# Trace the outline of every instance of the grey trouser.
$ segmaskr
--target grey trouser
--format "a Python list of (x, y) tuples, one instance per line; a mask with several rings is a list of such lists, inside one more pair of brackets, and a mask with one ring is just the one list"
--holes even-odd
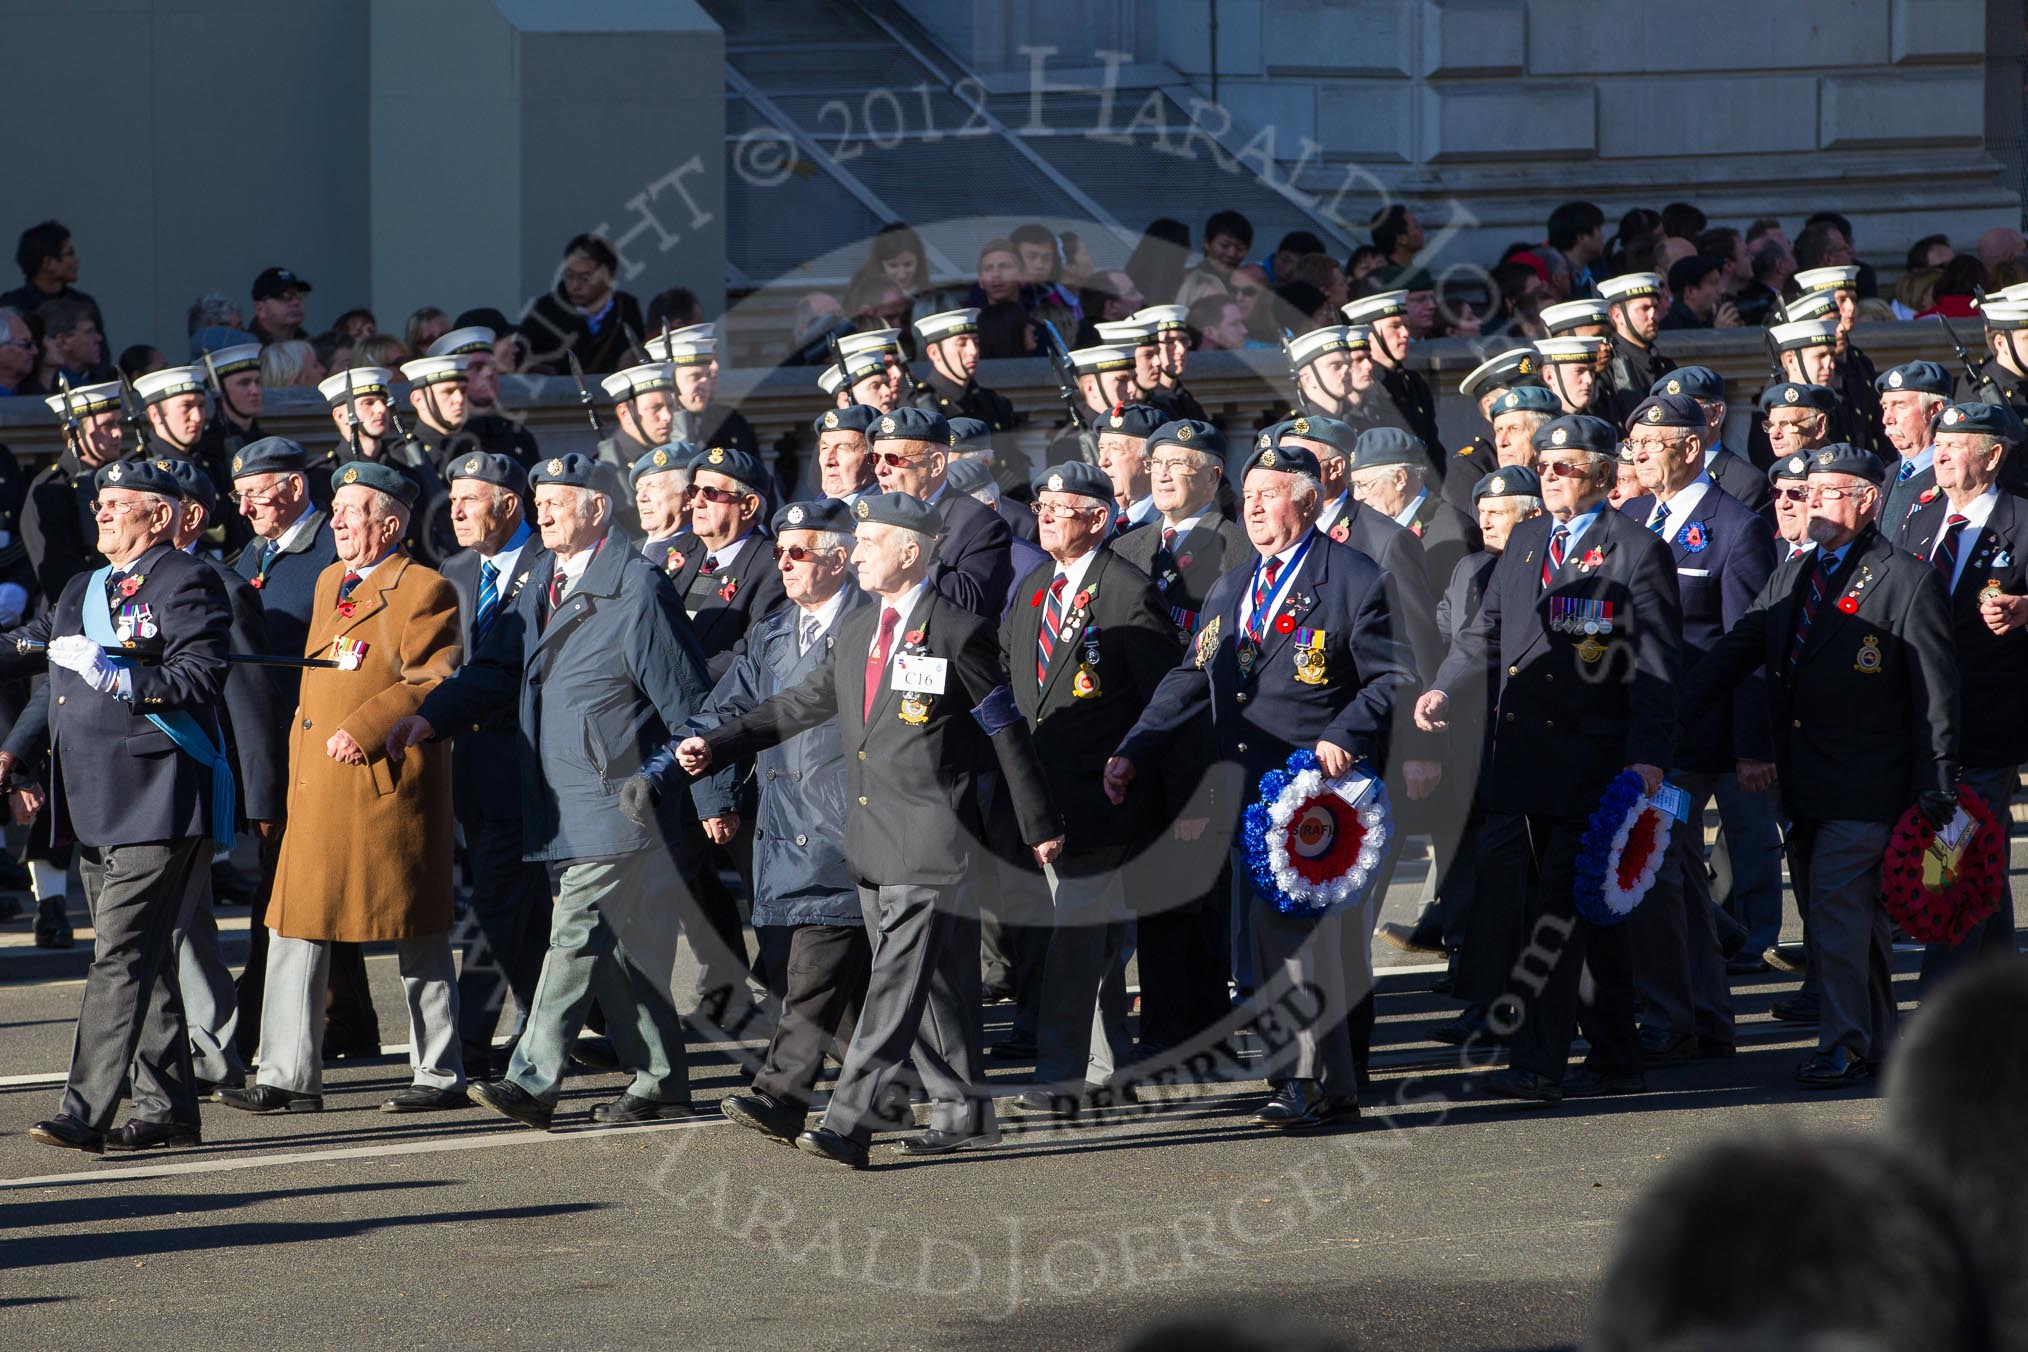
[(1892, 827), (1881, 821), (1797, 821), (1792, 838), (1791, 869), (1802, 874), (1795, 880), (1798, 896), (1807, 896), (1808, 960), (1820, 1000), (1818, 1051), (1827, 1052), (1841, 1046), (1871, 1062), (1883, 1058), (1897, 1018), (1891, 987), (1892, 925), (1881, 902), (1881, 867)]
[(882, 1125), (879, 1112), (904, 1060), (911, 1058), (932, 1100), (932, 1127), (967, 1134), (991, 1133), (997, 1128), (993, 1107), (980, 1075), (978, 999), (980, 939), (977, 917), (960, 915), (954, 886), (887, 885), (860, 888), (861, 907), (872, 944), (871, 968), (865, 1002), (822, 1125), (862, 1144)]
[(1048, 1084), (1078, 1081), (1105, 1084), (1130, 1060), (1132, 1048), (1124, 974), (1128, 919), (1119, 850), (1077, 860), (1081, 873), (1067, 874), (1044, 867), (1054, 902), (1054, 923), (1047, 935), (1038, 1020), (1036, 1082)]
[(99, 1132), (110, 1128), (132, 1068), (135, 1116), (151, 1121), (196, 1124), (198, 1109), (173, 948), (175, 924), (187, 891), (190, 871), (209, 865), (210, 841), (195, 837), (159, 842), (81, 847), (78, 859), (96, 936), (79, 1012), (68, 1078), (60, 1111)]
[[(271, 932), (266, 963), (258, 1083), (300, 1093), (322, 1093), (322, 1052), (331, 942), (293, 938)], [(413, 1083), (424, 1088), (463, 1089), (465, 1080), (457, 1028), (455, 965), (449, 934), (395, 940), (409, 1020)]]
[(195, 1077), (210, 1084), (242, 1081), (248, 1070), (236, 1044), (239, 1015), (237, 990), (222, 951), (214, 911), (209, 865), (192, 868), (174, 936), (178, 978)]
[(644, 897), (664, 895), (676, 878), (665, 851), (657, 847), (615, 859), (569, 862), (561, 867), (549, 938), (530, 1009), (505, 1078), (539, 1100), (554, 1103), (566, 1073), (568, 1053), (595, 998), (604, 1014), (606, 1033), (622, 1066), (635, 1074), (627, 1093), (652, 1102), (677, 1103), (690, 1099), (682, 1027), (669, 992), (657, 989), (623, 954), (606, 903), (623, 896), (639, 907)]

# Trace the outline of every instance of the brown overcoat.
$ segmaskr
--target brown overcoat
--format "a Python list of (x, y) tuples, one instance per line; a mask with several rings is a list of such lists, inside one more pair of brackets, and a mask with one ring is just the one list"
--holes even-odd
[[(336, 594), (347, 567), (341, 562), (327, 567), (318, 579), (304, 655), (331, 658), (335, 638), (365, 643), (360, 670), (306, 670), (291, 728), (286, 826), (266, 923), (285, 938), (362, 942), (447, 933), (453, 921), (453, 823), (450, 743), (414, 747), (398, 765), (386, 757), (385, 742), (395, 721), (416, 711), (425, 696), (456, 669), (461, 656), (456, 592), (439, 574), (399, 551), (374, 568), (353, 590), (349, 616), (340, 614)], [(327, 740), (341, 728), (367, 753), (365, 766), (346, 765), (327, 755)]]

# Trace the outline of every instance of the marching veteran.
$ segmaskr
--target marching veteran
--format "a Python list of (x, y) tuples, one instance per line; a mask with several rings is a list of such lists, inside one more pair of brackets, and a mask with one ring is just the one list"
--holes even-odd
[[(60, 1113), (30, 1128), (29, 1136), (45, 1144), (90, 1152), (198, 1142), (197, 1100), (172, 951), (173, 932), (192, 872), (207, 867), (212, 835), (230, 844), (235, 807), (230, 766), (215, 722), (226, 675), (225, 655), (231, 614), (223, 586), (210, 568), (173, 547), (181, 487), (164, 460), (104, 465), (95, 475), (96, 548), (107, 564), (69, 578), (54, 609), (0, 640), (0, 679), (41, 667), (45, 654), (50, 673), (51, 796), (59, 840), (74, 836), (96, 936)], [(127, 1088), (131, 1062), (135, 1118), (115, 1130), (111, 1122)], [(155, 659), (138, 665), (127, 654)]]
[(452, 948), (452, 781), (449, 746), (432, 746), (398, 762), (385, 752), (389, 731), (457, 668), (461, 656), (457, 593), (440, 575), (410, 558), (401, 546), (418, 491), (414, 481), (390, 465), (358, 460), (336, 474), (331, 519), (338, 558), (319, 578), (305, 643), (306, 656), (338, 664), (305, 671), (292, 736), (287, 814), (297, 828), (284, 837), (266, 922), (272, 933), (268, 950), (257, 1084), (220, 1092), (219, 1101), (254, 1113), (303, 1112), (321, 1109), (321, 1042), (331, 943), (395, 940), (409, 1012), (414, 1083), (381, 1105), (386, 1112), (408, 1112), (465, 1105)]

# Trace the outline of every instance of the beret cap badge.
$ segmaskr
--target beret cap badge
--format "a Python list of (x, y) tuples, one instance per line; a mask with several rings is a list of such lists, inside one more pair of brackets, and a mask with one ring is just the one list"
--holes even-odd
[(563, 461), (559, 458), (554, 458), (547, 463), (546, 470), (550, 475), (556, 475), (561, 473), (563, 469)]
[(1064, 487), (1063, 475), (1059, 474), (1052, 474), (1047, 481), (1048, 488), (1052, 491), (1063, 491)]
[(1568, 438), (1568, 434), (1566, 429), (1559, 427), (1553, 431), (1551, 438), (1552, 444), (1560, 446), (1565, 444)]
[(836, 410), (830, 410), (825, 413), (823, 420), (825, 428), (834, 429), (839, 425), (839, 422)]
[(1784, 402), (1792, 404), (1798, 402), (1800, 397), (1799, 392), (1793, 386), (1784, 391)]
[(653, 452), (652, 463), (659, 468), (667, 465), (668, 461), (667, 451), (659, 448)]
[(870, 509), (868, 504), (863, 498), (857, 502), (855, 510), (858, 517), (862, 519), (867, 518), (870, 514)]
[(1189, 425), (1186, 424), (1178, 428), (1174, 438), (1179, 442), (1187, 442), (1191, 440), (1193, 435), (1193, 431)]
[(1663, 415), (1663, 409), (1658, 405), (1650, 408), (1648, 412), (1647, 419), (1650, 423), (1656, 423), (1660, 421)]
[(787, 519), (792, 524), (800, 524), (804, 518), (804, 510), (801, 505), (791, 506)]
[(347, 469), (342, 477), (342, 483), (351, 484), (356, 482), (359, 476), (356, 467)]
[(1259, 459), (1261, 466), (1268, 468), (1273, 468), (1276, 463), (1276, 455), (1273, 449), (1264, 450)]
[(1680, 394), (1682, 391), (1680, 380), (1672, 379), (1666, 384), (1666, 391), (1670, 394)]
[(896, 425), (893, 418), (890, 416), (882, 418), (881, 429), (885, 433), (893, 433), (896, 429)]

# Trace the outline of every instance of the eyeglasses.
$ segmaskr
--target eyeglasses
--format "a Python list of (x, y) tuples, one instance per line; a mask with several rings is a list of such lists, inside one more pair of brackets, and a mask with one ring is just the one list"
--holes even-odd
[(843, 551), (836, 549), (819, 550), (800, 545), (781, 546), (777, 545), (772, 552), (778, 565), (785, 557), (791, 562), (800, 563)]
[(1627, 447), (1635, 453), (1666, 451), (1682, 443), (1660, 438), (1642, 438), (1626, 442)]
[(1539, 475), (1544, 478), (1584, 478), (1593, 473), (1589, 461), (1560, 460), (1558, 461), (1538, 461), (1537, 468)]
[(892, 468), (898, 468), (905, 467), (919, 460), (926, 458), (926, 453), (921, 455), (905, 455), (892, 452), (874, 452), (872, 458), (876, 464), (884, 464)]
[(93, 513), (108, 512), (115, 515), (130, 515), (148, 510), (148, 505), (129, 500), (120, 500), (116, 501), (95, 499), (90, 505)]
[(1806, 491), (1809, 500), (1820, 500), (1834, 502), (1850, 498), (1857, 499), (1862, 493), (1873, 491), (1870, 487), (1850, 488), (1840, 488), (1827, 486), (1811, 485)]
[(1200, 467), (1192, 461), (1185, 459), (1158, 458), (1147, 461), (1147, 466), (1150, 472), (1165, 471), (1172, 474), (1195, 474)]
[(260, 508), (272, 504), (279, 497), (279, 487), (263, 491), (230, 491), (226, 494), (227, 500), (237, 505), (244, 504)]
[(1039, 519), (1050, 520), (1061, 518), (1074, 518), (1095, 512), (1103, 513), (1105, 509), (1101, 506), (1087, 507), (1052, 504), (1037, 501), (1030, 504), (1031, 510)]
[(709, 502), (722, 505), (736, 503), (752, 495), (742, 491), (728, 490), (710, 486), (692, 486), (688, 491), (693, 497), (700, 497)]
[(1773, 497), (1778, 501), (1784, 501), (1794, 503), (1806, 503), (1810, 497), (1810, 490), (1806, 488), (1778, 488), (1773, 491)]

